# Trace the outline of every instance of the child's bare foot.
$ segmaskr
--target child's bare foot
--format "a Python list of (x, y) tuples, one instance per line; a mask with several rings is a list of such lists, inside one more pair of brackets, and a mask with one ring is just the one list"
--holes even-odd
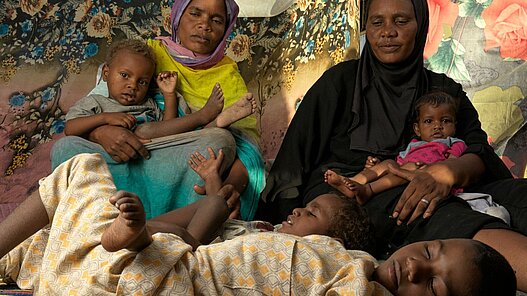
[(220, 170), (224, 156), (223, 150), (219, 149), (217, 157), (216, 155), (211, 147), (208, 147), (207, 149), (209, 153), (209, 159), (207, 159), (200, 153), (196, 151), (192, 154), (188, 163), (191, 168), (205, 181), (205, 193), (209, 194), (215, 194), (222, 187), (222, 182), (220, 174)]
[(327, 183), (339, 191), (346, 196), (350, 198), (355, 198), (360, 205), (365, 204), (373, 194), (370, 184), (363, 185), (354, 181), (349, 178), (342, 176), (331, 170), (327, 170), (324, 175), (325, 181)]
[(365, 164), (365, 168), (371, 168), (378, 164), (381, 161), (376, 157), (372, 156), (368, 156), (366, 161)]
[(109, 252), (114, 252), (124, 248), (135, 251), (140, 251), (151, 243), (152, 239), (146, 228), (146, 215), (142, 204), (138, 196), (132, 193), (124, 191), (119, 191), (108, 200), (120, 210), (119, 216), (113, 222), (108, 229), (106, 229), (102, 236), (101, 241), (102, 246)]
[(219, 115), (222, 111), (224, 106), (224, 96), (220, 84), (216, 83), (207, 102), (199, 112), (201, 113), (207, 123), (214, 121)]
[(254, 113), (256, 109), (257, 105), (252, 93), (245, 93), (238, 101), (221, 112), (216, 119), (216, 127), (227, 127), (233, 123), (250, 115)]

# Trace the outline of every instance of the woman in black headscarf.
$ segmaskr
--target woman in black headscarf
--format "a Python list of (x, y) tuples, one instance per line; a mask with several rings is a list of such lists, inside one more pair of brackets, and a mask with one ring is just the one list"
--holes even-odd
[[(457, 137), (465, 141), (468, 148), (463, 156), (410, 172), (394, 168), (393, 172), (410, 181), (408, 185), (395, 188), (378, 194), (365, 205), (375, 226), (378, 239), (379, 255), (415, 241), (455, 237), (475, 238), (493, 246), (507, 257), (517, 272), (519, 288), (527, 290), (527, 211), (527, 199), (520, 198), (527, 189), (527, 180), (513, 180), (510, 173), (488, 144), (486, 133), (482, 130), (476, 111), (460, 85), (444, 75), (434, 73), (424, 68), (423, 55), (428, 28), (428, 8), (426, 0), (370, 0), (367, 8), (366, 43), (360, 59), (341, 63), (328, 70), (307, 93), (291, 123), (267, 180), (267, 184), (262, 194), (257, 217), (274, 222), (282, 221), (293, 208), (304, 205), (318, 195), (333, 190), (324, 180), (324, 172), (328, 169), (337, 170), (343, 175), (352, 175), (363, 169), (367, 157), (392, 158), (409, 143), (412, 137), (413, 105), (416, 98), (431, 90), (441, 90), (460, 99), (460, 108), (457, 117)], [(491, 194), (497, 202), (508, 208), (511, 215), (511, 224), (518, 232), (512, 231), (499, 219), (474, 211), (462, 200), (448, 194), (453, 186), (464, 187), (466, 192), (483, 192)]]

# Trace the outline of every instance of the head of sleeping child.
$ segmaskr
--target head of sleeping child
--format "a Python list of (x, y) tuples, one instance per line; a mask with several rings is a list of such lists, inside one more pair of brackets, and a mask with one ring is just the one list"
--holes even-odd
[(456, 129), (456, 115), (459, 108), (459, 102), (457, 99), (446, 93), (441, 91), (432, 91), (420, 97), (416, 100), (415, 106), (416, 120), (413, 126), (415, 134), (422, 140), (428, 142), (439, 139), (443, 139), (454, 136)]
[(435, 296), (452, 295), (516, 295), (516, 279), (514, 271), (506, 259), (494, 249), (478, 241), (469, 239), (449, 239), (445, 240), (425, 241), (404, 246), (377, 267), (374, 272), (373, 279), (385, 287), (394, 295), (431, 295)]
[(315, 234), (330, 236), (340, 241), (346, 249), (362, 250), (372, 252), (374, 244), (374, 236), (373, 227), (365, 211), (359, 206), (355, 200), (346, 197), (340, 193), (332, 192), (317, 197), (310, 202), (303, 208), (295, 208), (292, 212), (282, 224), (278, 232), (291, 234), (299, 236), (303, 236)]
[(103, 80), (107, 82), (109, 97), (126, 106), (142, 104), (145, 101), (151, 80), (155, 70), (155, 58), (149, 46), (144, 41), (129, 39), (125, 39), (116, 42), (110, 47), (102, 71)]

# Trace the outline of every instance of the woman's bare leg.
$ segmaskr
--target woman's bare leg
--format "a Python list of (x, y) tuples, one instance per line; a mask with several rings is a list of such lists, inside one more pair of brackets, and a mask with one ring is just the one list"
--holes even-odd
[(525, 292), (527, 292), (527, 237), (519, 233), (510, 230), (502, 229), (482, 229), (475, 234), (474, 239), (482, 242), (494, 248), (507, 259), (515, 271), (518, 285), (518, 290)]
[(45, 226), (49, 223), (49, 217), (40, 197), (39, 191), (37, 189), (7, 217), (0, 225), (0, 258), (7, 254), (10, 251), (19, 244)]

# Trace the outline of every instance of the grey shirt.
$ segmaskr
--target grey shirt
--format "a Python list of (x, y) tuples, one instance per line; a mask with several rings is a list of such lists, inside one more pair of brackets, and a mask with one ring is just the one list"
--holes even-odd
[(91, 94), (81, 99), (74, 105), (70, 108), (65, 117), (66, 121), (76, 118), (89, 116), (106, 112), (119, 112), (131, 114), (137, 119), (137, 125), (145, 122), (158, 121), (162, 120), (162, 116), (163, 114), (153, 99), (149, 98), (141, 105), (135, 105), (125, 106), (113, 99), (97, 94)]

